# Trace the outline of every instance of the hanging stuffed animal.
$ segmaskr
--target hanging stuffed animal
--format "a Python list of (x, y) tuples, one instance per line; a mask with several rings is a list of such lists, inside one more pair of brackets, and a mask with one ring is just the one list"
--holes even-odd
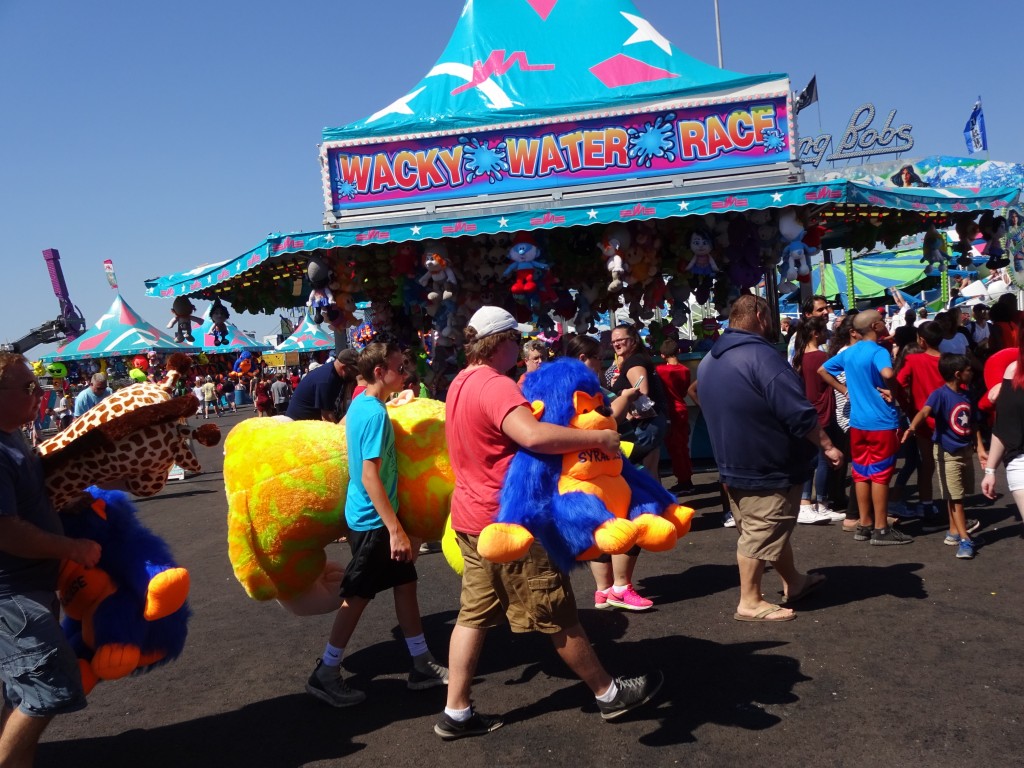
[(955, 222), (955, 230), (958, 236), (958, 240), (953, 250), (960, 255), (957, 261), (959, 266), (968, 267), (973, 266), (973, 260), (971, 255), (973, 247), (973, 242), (979, 233), (979, 228), (972, 215), (964, 215)]
[(453, 291), (457, 283), (456, 275), (450, 265), (448, 251), (445, 245), (434, 242), (424, 243), (423, 264), (426, 271), (419, 279), (419, 283), (428, 290), (427, 298), (433, 310), (430, 314), (435, 314), (441, 302), (448, 301), (453, 298)]
[(985, 266), (991, 270), (1005, 268), (1009, 262), (1002, 245), (1002, 241), (1007, 232), (1007, 226), (1006, 219), (1001, 216), (996, 216), (990, 211), (986, 211), (982, 215), (978, 225), (981, 235), (985, 240), (985, 245), (981, 253), (989, 258)]
[(785, 245), (782, 250), (782, 268), (786, 269), (783, 278), (785, 282), (797, 281), (801, 283), (806, 283), (810, 281), (810, 272), (809, 259), (818, 250), (804, 241), (807, 230), (796, 209), (788, 209), (779, 214), (779, 231)]
[(230, 314), (226, 307), (222, 304), (219, 298), (214, 301), (209, 314), (212, 325), (211, 332), (215, 346), (227, 345), (229, 342), (228, 338), (229, 330), (226, 324)]
[(186, 604), (190, 582), (188, 571), (176, 565), (165, 542), (140, 524), (128, 495), (119, 491), (105, 491), (93, 486), (86, 489), (92, 500), (89, 505), (60, 515), (66, 536), (95, 540), (103, 549), (96, 567), (86, 568), (70, 560), (62, 560), (58, 583), (58, 593), (65, 615), (62, 628), (78, 658), (84, 690), (88, 694), (99, 680), (111, 680), (148, 671), (179, 656), (185, 643), (190, 612)]
[(324, 311), (334, 303), (334, 298), (329, 286), (331, 279), (331, 272), (323, 260), (317, 257), (312, 257), (307, 267), (307, 275), (311, 288), (306, 304), (312, 311), (313, 321), (317, 326), (324, 321)]
[(683, 270), (689, 274), (689, 283), (693, 290), (697, 302), (703, 304), (708, 301), (715, 275), (721, 270), (713, 256), (714, 240), (710, 231), (703, 227), (699, 227), (692, 232), (690, 239), (690, 247), (691, 257)]
[(925, 275), (933, 275), (937, 269), (942, 270), (948, 266), (948, 254), (944, 236), (938, 232), (934, 224), (930, 224), (923, 238), (923, 255), (920, 261), (927, 264), (925, 271)]
[(507, 278), (511, 273), (515, 272), (515, 280), (509, 289), (515, 299), (535, 297), (539, 290), (539, 276), (534, 273), (546, 270), (550, 267), (545, 263), (539, 260), (540, 253), (533, 236), (529, 233), (517, 233), (514, 238), (512, 246), (508, 250), (507, 256), (511, 263), (506, 268), (502, 276)]
[(606, 268), (612, 278), (607, 288), (609, 294), (614, 296), (622, 292), (629, 285), (625, 282), (626, 266), (623, 256), (631, 244), (631, 237), (627, 228), (619, 224), (606, 229), (604, 236), (598, 247), (606, 261)]
[(174, 299), (172, 306), (173, 319), (167, 323), (167, 328), (175, 328), (174, 341), (180, 344), (186, 340), (191, 343), (195, 342), (192, 333), (192, 324), (202, 325), (203, 319), (194, 315), (195, 307), (187, 297), (180, 296)]
[[(631, 465), (621, 454), (609, 455), (597, 449), (575, 450), (563, 455), (544, 455), (520, 450), (512, 460), (501, 491), (498, 521), (484, 528), (479, 538), (479, 554), (493, 562), (509, 562), (524, 556), (536, 537), (559, 569), (566, 573), (580, 560), (591, 559), (603, 553), (625, 553), (635, 544), (652, 551), (666, 551), (688, 532), (694, 510), (679, 506), (659, 481)], [(617, 429), (605, 405), (599, 382), (593, 373), (577, 360), (561, 358), (544, 365), (526, 378), (523, 388), (525, 397), (532, 402), (534, 415), (539, 421), (577, 429)]]
[(249, 373), (252, 367), (253, 356), (251, 352), (247, 351), (242, 351), (233, 365), (233, 371), (241, 375)]

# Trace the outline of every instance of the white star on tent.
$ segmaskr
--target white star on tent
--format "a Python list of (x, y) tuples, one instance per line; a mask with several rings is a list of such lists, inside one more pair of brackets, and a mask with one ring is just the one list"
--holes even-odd
[(390, 105), (370, 116), (365, 122), (371, 123), (389, 114), (402, 114), (411, 115), (414, 113), (407, 103), (426, 89), (422, 87), (402, 97), (395, 101)]
[(597, 211), (593, 209), (592, 209), (587, 212), (587, 214), (589, 219), (595, 219), (597, 216)]
[(777, 203), (781, 201), (782, 197), (782, 193), (773, 193), (772, 196), (772, 201)]
[(508, 218), (502, 217), (498, 219), (499, 226), (503, 228), (507, 226), (508, 222)]
[(636, 27), (636, 31), (625, 41), (624, 45), (629, 45), (642, 42), (652, 42), (664, 51), (666, 54), (671, 55), (671, 46), (668, 40), (662, 35), (644, 18), (624, 12), (620, 14), (625, 17), (628, 21)]
[(326, 242), (331, 243), (333, 243), (334, 239), (334, 238), (333, 234), (328, 234), (325, 238)]
[(421, 226), (415, 225), (411, 228), (411, 234), (414, 235), (419, 235), (421, 230)]
[(686, 201), (680, 201), (678, 204), (679, 210), (688, 210), (688, 202)]

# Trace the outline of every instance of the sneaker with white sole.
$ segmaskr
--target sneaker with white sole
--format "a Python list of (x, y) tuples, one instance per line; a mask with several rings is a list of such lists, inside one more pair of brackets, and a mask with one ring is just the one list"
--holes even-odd
[(723, 527), (730, 528), (736, 528), (736, 522), (734, 517), (731, 511), (725, 512), (723, 522)]
[(432, 658), (428, 658), (417, 665), (415, 660), (407, 679), (407, 688), (411, 690), (423, 690), (448, 684), (449, 670)]
[(468, 719), (463, 721), (456, 721), (444, 712), (434, 728), (434, 732), (443, 740), (448, 741), (468, 737), (484, 735), (502, 727), (504, 723), (501, 718), (484, 715), (474, 711)]
[(831, 518), (825, 514), (819, 513), (813, 505), (809, 504), (801, 504), (797, 519), (798, 524), (813, 525), (827, 525), (832, 522)]
[(594, 597), (594, 607), (597, 609), (606, 609), (612, 607), (607, 600), (609, 589), (608, 591), (600, 590), (596, 590)]
[(305, 688), (306, 692), (318, 699), (332, 706), (340, 708), (356, 705), (366, 700), (366, 694), (362, 691), (349, 688), (345, 683), (340, 673), (340, 667), (330, 667), (323, 664), (322, 659), (318, 659), (314, 670), (307, 682)]
[(831, 522), (840, 522), (846, 519), (846, 515), (845, 512), (839, 512), (829, 507), (826, 503), (820, 502), (815, 504), (816, 511), (821, 515), (827, 516)]
[(958, 548), (956, 554), (956, 559), (973, 559), (975, 552), (975, 547), (972, 540), (966, 538), (959, 540)]
[(980, 521), (976, 519), (966, 519), (965, 522), (966, 532), (970, 534), (974, 533), (980, 529), (981, 525)]
[(895, 528), (887, 528), (885, 529), (874, 529), (871, 534), (870, 545), (877, 546), (905, 545), (913, 543), (914, 539)]
[(606, 720), (610, 720), (618, 718), (630, 711), (647, 703), (655, 696), (660, 689), (664, 681), (664, 676), (659, 670), (654, 673), (633, 678), (615, 678), (615, 683), (618, 688), (618, 693), (612, 702), (597, 701), (602, 718)]
[(960, 536), (955, 533), (949, 532), (945, 535), (943, 543), (949, 546), (958, 546), (961, 540)]
[(606, 595), (606, 604), (610, 606), (633, 611), (642, 611), (647, 610), (653, 606), (653, 601), (639, 595), (633, 588), (631, 584), (627, 584), (624, 592), (620, 594), (616, 592), (614, 587), (609, 590)]

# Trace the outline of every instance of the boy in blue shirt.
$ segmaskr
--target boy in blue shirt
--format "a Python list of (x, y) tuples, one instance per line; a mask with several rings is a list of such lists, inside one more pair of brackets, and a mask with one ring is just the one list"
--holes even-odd
[(974, 555), (974, 544), (969, 535), (980, 526), (978, 520), (966, 520), (963, 499), (974, 490), (973, 456), (977, 441), (980, 445), (980, 436), (974, 435), (971, 403), (964, 389), (969, 385), (973, 374), (969, 359), (964, 355), (946, 353), (939, 358), (939, 371), (945, 383), (930, 394), (921, 410), (916, 414), (903, 438), (904, 443), (918, 426), (930, 416), (934, 418), (933, 450), (942, 494), (947, 500), (950, 524), (944, 543), (958, 547), (956, 557), (960, 559), (972, 559)]
[(383, 401), (402, 389), (405, 376), (405, 357), (395, 344), (374, 343), (367, 346), (359, 356), (357, 367), (367, 384), (363, 397), (355, 398), (348, 410), (345, 427), (350, 476), (346, 499), (345, 514), (352, 557), (341, 584), (342, 601), (324, 651), (306, 685), (306, 692), (335, 707), (352, 706), (365, 700), (365, 693), (348, 687), (339, 672), (345, 648), (365, 608), (378, 592), (393, 588), (396, 615), (414, 664), (407, 679), (408, 689), (419, 690), (447, 684), (448, 670), (434, 660), (425, 642), (417, 599), (415, 558), (410, 542), (397, 517), (397, 464), (394, 432)]

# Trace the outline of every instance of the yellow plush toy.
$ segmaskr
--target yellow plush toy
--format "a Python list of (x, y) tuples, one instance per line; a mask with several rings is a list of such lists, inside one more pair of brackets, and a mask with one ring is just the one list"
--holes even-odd
[[(338, 590), (342, 574), (340, 567), (327, 561), (325, 547), (346, 533), (344, 510), (349, 474), (344, 426), (325, 422), (251, 418), (234, 427), (225, 442), (224, 477), (228, 501), (228, 550), (234, 573), (250, 597), (259, 600), (277, 600), (299, 616), (328, 612), (340, 605)], [(454, 483), (444, 432), (444, 403), (427, 399), (409, 399), (388, 405), (395, 432), (398, 467), (399, 520), (410, 537), (439, 541), (443, 533)]]

